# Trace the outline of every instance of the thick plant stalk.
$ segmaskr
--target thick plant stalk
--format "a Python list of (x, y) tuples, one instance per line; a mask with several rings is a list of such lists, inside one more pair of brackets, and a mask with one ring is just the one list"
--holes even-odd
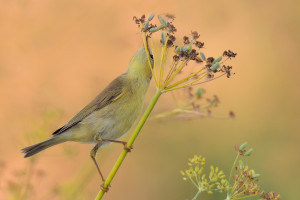
[[(139, 134), (142, 128), (150, 114), (158, 100), (161, 94), (162, 94), (160, 90), (157, 90), (149, 105), (143, 115), (135, 129), (127, 144), (127, 148), (130, 149), (132, 146), (135, 140)], [(101, 200), (105, 193), (105, 189), (106, 191), (110, 185), (111, 182), (116, 174), (118, 170), (125, 158), (128, 152), (128, 150), (124, 149), (109, 174), (103, 185), (103, 187), (99, 192), (95, 200)]]

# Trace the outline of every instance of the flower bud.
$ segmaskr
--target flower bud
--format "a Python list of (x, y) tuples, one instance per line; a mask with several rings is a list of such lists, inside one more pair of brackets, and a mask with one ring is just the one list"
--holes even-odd
[(164, 45), (165, 41), (165, 32), (162, 32), (161, 35), (161, 41)]
[(251, 177), (253, 178), (257, 178), (261, 175), (259, 174), (255, 174)]
[(149, 31), (152, 33), (155, 32), (159, 30), (159, 27), (153, 27), (152, 29), (151, 27)]
[(244, 168), (244, 164), (242, 160), (239, 160), (239, 168), (242, 169)]
[(239, 150), (244, 150), (248, 145), (247, 141), (246, 143), (245, 141), (241, 146), (240, 144)]
[(251, 147), (249, 150), (245, 152), (244, 156), (250, 156), (252, 154), (253, 150)]
[(218, 57), (218, 58), (214, 60), (212, 64), (214, 64), (221, 61), (222, 60), (222, 56)]
[(149, 21), (146, 21), (143, 28), (146, 29), (149, 27)]
[(197, 96), (200, 96), (204, 94), (204, 90), (201, 88), (197, 88), (195, 92), (196, 97)]
[(200, 55), (203, 60), (206, 60), (206, 57), (204, 53), (202, 52), (200, 52)]
[(159, 15), (158, 16), (158, 17), (158, 18), (161, 24), (167, 26), (167, 24), (165, 20), (163, 19), (164, 18)]
[(155, 14), (156, 13), (150, 13), (152, 14), (148, 17), (148, 21), (150, 21), (154, 18)]
[(211, 69), (213, 71), (215, 71), (220, 68), (220, 66), (218, 62), (217, 62), (214, 64), (213, 65)]

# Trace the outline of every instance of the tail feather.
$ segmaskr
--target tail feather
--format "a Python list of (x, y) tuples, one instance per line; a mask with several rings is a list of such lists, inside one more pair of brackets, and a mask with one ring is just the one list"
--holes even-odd
[(39, 143), (26, 147), (21, 150), (25, 155), (24, 154), (24, 158), (29, 157), (38, 153), (52, 146), (66, 141), (58, 140), (60, 139), (56, 137), (52, 137), (48, 139)]

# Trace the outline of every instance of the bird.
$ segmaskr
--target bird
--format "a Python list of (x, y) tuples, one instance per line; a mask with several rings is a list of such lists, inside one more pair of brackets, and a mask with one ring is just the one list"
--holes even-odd
[(149, 61), (148, 59), (146, 50), (143, 45), (135, 54), (130, 61), (127, 70), (122, 74), (116, 78), (101, 92), (66, 124), (54, 132), (51, 137), (39, 143), (26, 147), (21, 150), (25, 158), (30, 157), (46, 149), (55, 145), (70, 141), (73, 141), (81, 143), (90, 143), (95, 145), (90, 152), (90, 156), (95, 164), (103, 182), (105, 181), (104, 177), (99, 167), (95, 158), (99, 148), (102, 148), (113, 142), (123, 144), (125, 149), (130, 150), (126, 146), (127, 143), (118, 139), (128, 132), (139, 117), (143, 109), (144, 101), (152, 76), (151, 69), (154, 63), (153, 59), (153, 55), (149, 47), (148, 49)]

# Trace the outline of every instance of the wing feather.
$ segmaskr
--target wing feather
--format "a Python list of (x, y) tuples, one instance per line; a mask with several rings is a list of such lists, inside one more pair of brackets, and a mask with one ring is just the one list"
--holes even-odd
[(124, 93), (125, 90), (124, 85), (124, 81), (126, 81), (125, 76), (125, 74), (122, 74), (122, 75), (113, 80), (106, 88), (76, 115), (65, 125), (59, 129), (54, 132), (53, 135), (58, 135), (71, 128), (80, 122), (94, 111), (99, 110), (120, 98)]

